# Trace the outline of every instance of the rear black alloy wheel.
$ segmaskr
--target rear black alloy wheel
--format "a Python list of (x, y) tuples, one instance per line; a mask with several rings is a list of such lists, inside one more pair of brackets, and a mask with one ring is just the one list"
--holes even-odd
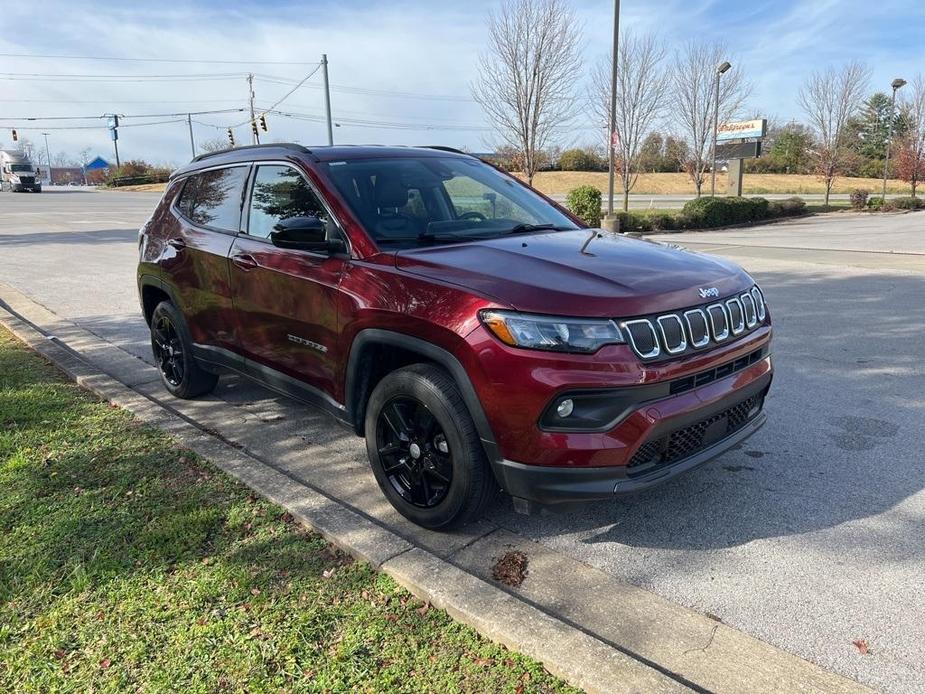
[(156, 316), (152, 325), (152, 345), (155, 361), (165, 381), (173, 387), (179, 387), (183, 381), (185, 366), (183, 344), (177, 329), (170, 317), (164, 312)]
[(420, 508), (432, 508), (440, 504), (446, 497), (452, 482), (453, 470), (452, 454), (445, 433), (435, 417), (422, 402), (410, 396), (399, 396), (390, 400), (381, 411), (377, 424), (377, 447), (383, 471), (390, 484), (405, 501)]

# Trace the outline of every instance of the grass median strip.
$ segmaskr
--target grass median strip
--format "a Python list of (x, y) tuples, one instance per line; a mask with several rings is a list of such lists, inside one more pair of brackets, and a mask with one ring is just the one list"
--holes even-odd
[(510, 691), (572, 691), (535, 662), (490, 642), (404, 591), (389, 578), (347, 558), (316, 535), (301, 528), (282, 509), (256, 496), (202, 459), (178, 447), (166, 435), (137, 424), (128, 413), (92, 398), (0, 328), (0, 691)]

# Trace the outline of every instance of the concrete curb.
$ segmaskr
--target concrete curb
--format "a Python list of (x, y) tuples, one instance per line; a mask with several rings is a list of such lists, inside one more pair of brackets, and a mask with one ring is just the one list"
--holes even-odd
[[(621, 581), (555, 551), (490, 524), (469, 539), (448, 537), (422, 543), (418, 536), (403, 537), (385, 520), (375, 518), (317, 487), (315, 482), (293, 476), (271, 456), (253, 454), (213, 425), (193, 403), (160, 398), (155, 368), (55, 314), (0, 282), (0, 321), (31, 347), (57, 365), (83, 387), (128, 410), (145, 423), (160, 428), (254, 490), (286, 508), (295, 517), (353, 556), (387, 573), (409, 591), (443, 609), (484, 636), (537, 659), (558, 677), (592, 692), (696, 690), (734, 692), (867, 692), (863, 686), (689, 609)], [(530, 556), (530, 578), (519, 588), (506, 588), (492, 581), (491, 566), (496, 554), (516, 547)]]
[(83, 387), (103, 399), (128, 410), (142, 422), (166, 431), (187, 447), (265, 497), (287, 509), (295, 518), (356, 558), (382, 570), (415, 595), (425, 599), (492, 640), (539, 660), (551, 673), (589, 692), (668, 692), (687, 691), (691, 688), (553, 617), (420, 548), (413, 548), (406, 540), (322, 494), (313, 491), (229, 445), (93, 367), (79, 356), (0, 304), (0, 321), (17, 337), (62, 370)]

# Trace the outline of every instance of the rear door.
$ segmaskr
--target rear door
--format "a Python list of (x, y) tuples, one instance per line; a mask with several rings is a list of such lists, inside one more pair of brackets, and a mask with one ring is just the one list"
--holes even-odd
[[(338, 285), (348, 258), (275, 247), (268, 238), (273, 227), (282, 220), (294, 217), (317, 216), (326, 223), (329, 237), (345, 238), (320, 197), (301, 172), (287, 163), (256, 164), (249, 192), (243, 233), (236, 238), (231, 253), (230, 276), (236, 320), (236, 339), (241, 351), (260, 366), (280, 372), (327, 394), (334, 392), (338, 339), (337, 310)], [(275, 377), (264, 370), (260, 375), (271, 380)]]
[(240, 165), (212, 169), (190, 175), (184, 184), (172, 211), (177, 223), (171, 225), (167, 241), (167, 255), (162, 263), (165, 270), (165, 280), (169, 283), (185, 317), (194, 343), (204, 347), (231, 350), (235, 348), (233, 309), (229, 279), (228, 256), (236, 234), (240, 228), (243, 194), (250, 165)]

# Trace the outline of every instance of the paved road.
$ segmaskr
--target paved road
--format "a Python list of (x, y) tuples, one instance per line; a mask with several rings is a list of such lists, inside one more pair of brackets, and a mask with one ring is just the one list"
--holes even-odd
[[(925, 490), (922, 442), (925, 438), (925, 300), (925, 213), (884, 218), (839, 216), (738, 231), (666, 235), (692, 249), (726, 255), (745, 265), (765, 288), (775, 320), (776, 381), (768, 402), (769, 424), (738, 451), (664, 487), (618, 503), (597, 504), (566, 514), (528, 518), (514, 514), (506, 503), (493, 510), (491, 521), (684, 605), (719, 616), (725, 622), (798, 655), (883, 690), (894, 692), (925, 691), (925, 590)], [(149, 358), (145, 328), (138, 315), (133, 283), (136, 230), (158, 199), (155, 194), (64, 192), (0, 197), (0, 281), (15, 286), (49, 308), (144, 358)], [(347, 495), (353, 503), (378, 503), (378, 490), (370, 491), (361, 442), (332, 433), (324, 418), (227, 377), (215, 398), (200, 405), (203, 416), (264, 418), (267, 433), (262, 440), (246, 441), (301, 475), (330, 464), (332, 492)], [(862, 637), (870, 643), (871, 655), (861, 656), (851, 642)], [(459, 536), (445, 539), (449, 544), (466, 542)]]

